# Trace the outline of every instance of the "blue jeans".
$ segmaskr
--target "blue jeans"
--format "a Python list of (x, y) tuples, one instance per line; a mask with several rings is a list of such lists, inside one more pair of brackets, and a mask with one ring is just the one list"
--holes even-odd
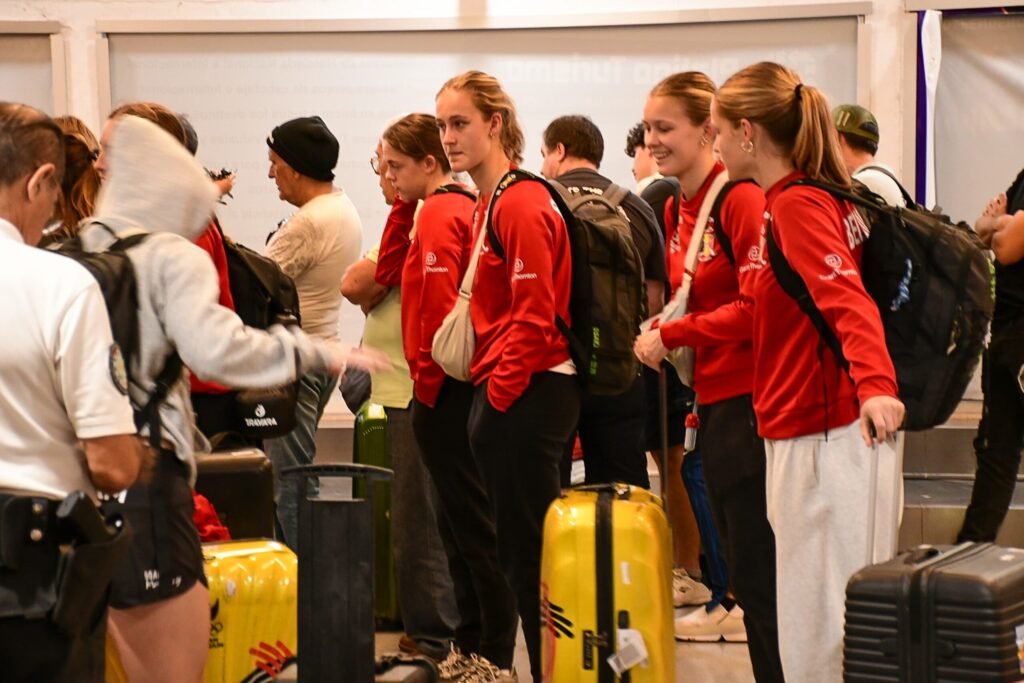
[[(297, 521), (298, 491), (295, 480), (282, 482), (279, 474), (282, 469), (298, 465), (308, 465), (314, 462), (316, 451), (315, 435), (321, 418), (337, 382), (337, 378), (325, 372), (310, 372), (302, 377), (299, 382), (296, 411), (297, 424), (294, 430), (286, 436), (266, 440), (264, 444), (267, 456), (273, 464), (275, 475), (275, 497), (277, 522), (280, 540), (293, 550), (298, 552), (298, 525)], [(316, 485), (310, 481), (310, 491), (314, 492)]]
[(709, 610), (720, 603), (724, 598), (728, 589), (728, 573), (726, 561), (712, 514), (703, 474), (701, 457), (698, 450), (686, 454), (684, 458), (682, 476), (696, 520), (708, 567), (708, 577), (713, 596), (707, 606)]

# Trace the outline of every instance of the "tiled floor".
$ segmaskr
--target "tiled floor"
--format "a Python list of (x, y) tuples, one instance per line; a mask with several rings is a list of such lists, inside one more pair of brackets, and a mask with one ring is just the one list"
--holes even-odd
[[(708, 644), (704, 643), (685, 643), (676, 641), (676, 682), (681, 683), (753, 683), (754, 680), (745, 644), (727, 643)], [(531, 683), (533, 680), (530, 674), (525, 644), (520, 633), (517, 643), (516, 658), (516, 667), (520, 683)], [(376, 642), (377, 655), (397, 651), (397, 643), (401, 634), (378, 632)], [(685, 614), (687, 609), (677, 610), (677, 617)]]

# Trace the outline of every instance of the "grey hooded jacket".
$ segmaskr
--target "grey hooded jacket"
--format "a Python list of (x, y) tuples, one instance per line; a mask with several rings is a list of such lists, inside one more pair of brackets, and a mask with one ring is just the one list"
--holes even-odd
[[(308, 371), (326, 369), (330, 356), (328, 346), (310, 339), (297, 328), (272, 327), (268, 332), (246, 327), (234, 312), (218, 304), (219, 287), (215, 268), (208, 254), (192, 242), (207, 227), (217, 199), (217, 190), (199, 163), (176, 139), (152, 123), (132, 115), (116, 119), (107, 148), (108, 168), (93, 217), (84, 221), (80, 235), (87, 251), (103, 251), (117, 238), (148, 231), (151, 236), (127, 252), (137, 274), (139, 306), (140, 349), (130, 373), (129, 395), (135, 407), (144, 405), (169, 354), (176, 349), (184, 364), (206, 380), (238, 388), (272, 387), (290, 382)], [(187, 375), (184, 371), (160, 410), (162, 434), (195, 477), (194, 450), (207, 450), (207, 442), (195, 429)], [(140, 433), (149, 434), (145, 425)]]

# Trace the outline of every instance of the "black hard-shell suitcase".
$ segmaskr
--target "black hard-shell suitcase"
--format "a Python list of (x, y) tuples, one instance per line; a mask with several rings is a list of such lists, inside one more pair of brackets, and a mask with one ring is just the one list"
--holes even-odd
[(197, 479), (194, 489), (209, 500), (234, 539), (275, 538), (273, 468), (267, 456), (259, 449), (244, 449), (196, 455)]
[(849, 683), (900, 683), (1009, 682), (1024, 680), (1024, 550), (985, 544), (966, 543), (953, 547), (922, 546), (887, 562), (863, 568), (852, 577), (847, 588), (844, 651), (844, 682)]

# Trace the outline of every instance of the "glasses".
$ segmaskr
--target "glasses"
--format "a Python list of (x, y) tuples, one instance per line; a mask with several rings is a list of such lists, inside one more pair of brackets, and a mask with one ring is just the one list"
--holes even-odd
[(369, 160), (371, 168), (375, 174), (379, 176), (381, 172), (381, 162), (380, 158), (376, 156), (371, 156)]

